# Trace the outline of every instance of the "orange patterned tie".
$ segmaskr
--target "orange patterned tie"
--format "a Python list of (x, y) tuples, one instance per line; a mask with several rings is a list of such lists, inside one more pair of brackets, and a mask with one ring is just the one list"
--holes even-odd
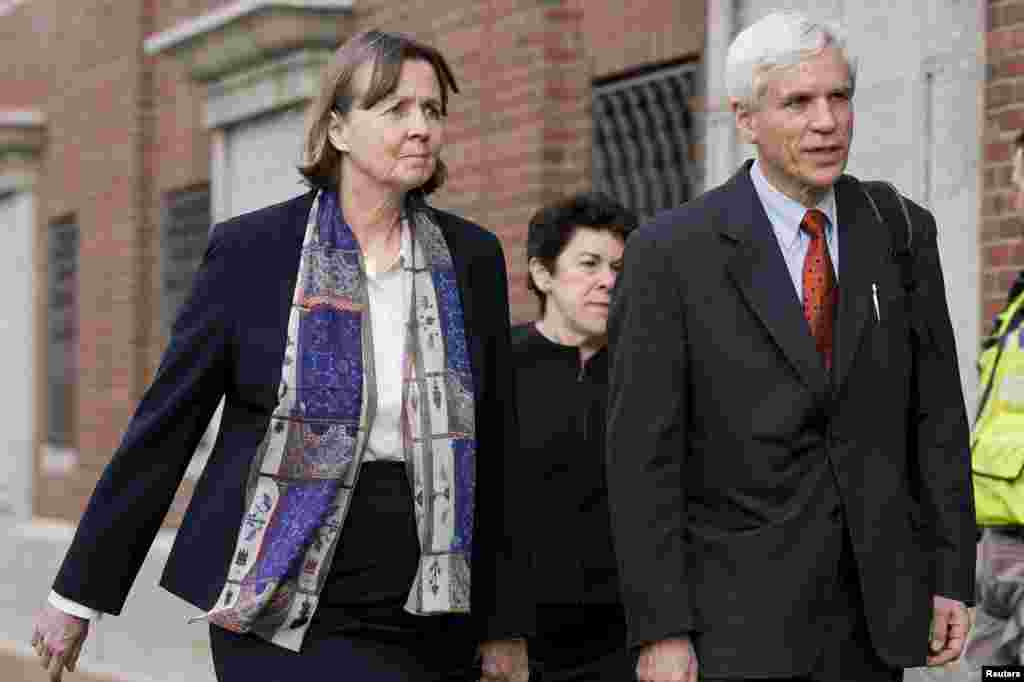
[(827, 219), (824, 213), (816, 209), (809, 209), (799, 225), (810, 236), (811, 240), (804, 262), (802, 275), (804, 315), (818, 350), (822, 355), (827, 370), (831, 368), (833, 314), (836, 298), (836, 292), (833, 269), (825, 235)]

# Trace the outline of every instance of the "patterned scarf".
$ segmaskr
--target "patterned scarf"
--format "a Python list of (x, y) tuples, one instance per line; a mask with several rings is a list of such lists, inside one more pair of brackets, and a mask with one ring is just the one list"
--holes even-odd
[[(342, 219), (336, 192), (320, 191), (314, 201), (308, 219), (290, 317), (278, 402), (253, 462), (247, 488), (247, 505), (226, 582), (215, 607), (205, 617), (211, 622), (234, 632), (251, 632), (279, 646), (299, 651), (335, 553), (358, 476), (376, 405), (373, 342), (365, 270), (359, 246), (349, 226)], [(404, 608), (417, 615), (469, 611), (476, 454), (473, 382), (461, 304), (451, 256), (440, 229), (426, 210), (411, 210), (402, 226), (411, 232), (412, 263), (402, 263), (403, 275), (411, 280), (411, 298), (404, 353), (401, 427), (404, 457), (411, 481), (421, 554), (418, 571)]]

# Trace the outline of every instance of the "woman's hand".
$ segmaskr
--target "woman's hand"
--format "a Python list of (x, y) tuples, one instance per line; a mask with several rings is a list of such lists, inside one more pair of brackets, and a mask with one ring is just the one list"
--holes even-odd
[(50, 680), (54, 682), (60, 682), (64, 669), (73, 672), (76, 668), (79, 655), (89, 630), (89, 621), (66, 613), (47, 603), (38, 615), (31, 640), (31, 645), (40, 657), (41, 666), (48, 671)]
[(479, 648), (481, 659), (482, 677), (480, 682), (527, 682), (529, 674), (526, 639), (495, 640), (482, 643)]

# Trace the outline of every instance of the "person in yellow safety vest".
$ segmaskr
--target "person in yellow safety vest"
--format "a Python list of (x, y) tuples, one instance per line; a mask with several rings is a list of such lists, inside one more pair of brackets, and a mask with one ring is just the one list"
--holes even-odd
[[(980, 389), (979, 408), (971, 438), (974, 490), (977, 520), (982, 532), (978, 548), (976, 622), (965, 649), (965, 657), (972, 668), (988, 665), (1024, 664), (1024, 481), (1019, 480), (1024, 468), (1024, 325), (1024, 272), (1020, 272), (1009, 292), (1006, 305), (994, 320), (991, 334), (983, 343), (979, 363)], [(1017, 137), (1013, 159), (1014, 207), (1024, 211), (1024, 135), (1024, 131)]]

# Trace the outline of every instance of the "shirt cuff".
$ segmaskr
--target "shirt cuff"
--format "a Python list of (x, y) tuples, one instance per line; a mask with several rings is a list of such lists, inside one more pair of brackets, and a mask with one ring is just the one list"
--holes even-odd
[(103, 614), (99, 611), (83, 605), (66, 598), (51, 590), (47, 600), (51, 605), (67, 614), (90, 620), (98, 620)]

